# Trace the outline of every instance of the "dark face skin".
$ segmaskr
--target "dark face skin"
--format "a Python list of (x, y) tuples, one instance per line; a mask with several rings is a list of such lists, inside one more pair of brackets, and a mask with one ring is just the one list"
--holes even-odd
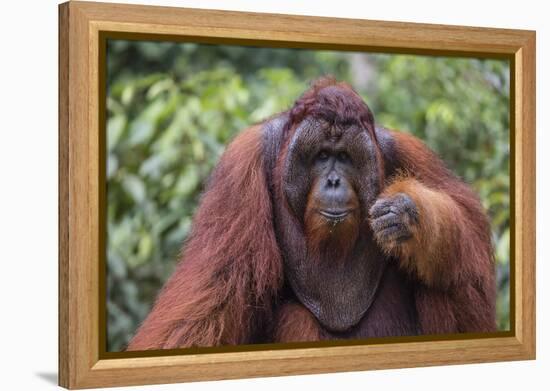
[(309, 309), (326, 329), (337, 332), (346, 330), (359, 322), (371, 304), (386, 263), (373, 260), (383, 259), (372, 239), (368, 222), (368, 210), (374, 203), (381, 190), (381, 165), (376, 145), (369, 133), (361, 124), (352, 120), (336, 122), (316, 117), (308, 117), (298, 125), (289, 143), (283, 169), (282, 191), (290, 210), (276, 209), (277, 232), (283, 249), (287, 278), (299, 301)]
[(340, 141), (338, 142), (325, 142), (321, 150), (314, 159), (311, 171), (315, 183), (310, 193), (313, 200), (314, 208), (314, 212), (318, 213), (330, 222), (338, 222), (345, 219), (349, 214), (354, 212), (358, 207), (355, 195), (355, 191), (347, 178), (353, 176), (355, 170), (351, 159), (346, 150), (345, 145)]
[(298, 128), (290, 144), (284, 179), (287, 201), (298, 218), (304, 219), (307, 204), (330, 223), (343, 221), (355, 212), (360, 214), (372, 204), (380, 190), (378, 165), (374, 144), (367, 132), (358, 123), (332, 123), (316, 118), (310, 118), (303, 121)]

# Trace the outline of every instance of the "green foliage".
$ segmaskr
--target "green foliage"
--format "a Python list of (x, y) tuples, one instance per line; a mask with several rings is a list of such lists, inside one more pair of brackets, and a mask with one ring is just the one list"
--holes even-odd
[(108, 351), (122, 350), (149, 310), (159, 289), (172, 272), (187, 234), (205, 182), (228, 142), (241, 130), (289, 107), (313, 79), (328, 73), (349, 82), (363, 95), (373, 110), (378, 122), (387, 126), (410, 131), (425, 140), (453, 169), (476, 189), (490, 214), (497, 257), (499, 293), (497, 306), (500, 329), (509, 328), (509, 127), (508, 108), (509, 96), (508, 63), (499, 61), (393, 55), (369, 55), (354, 53), (207, 45), (120, 41), (110, 41), (108, 46), (107, 147), (107, 227)]

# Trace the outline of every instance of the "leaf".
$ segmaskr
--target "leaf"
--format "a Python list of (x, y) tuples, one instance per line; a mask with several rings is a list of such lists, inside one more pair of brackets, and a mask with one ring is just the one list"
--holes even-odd
[(107, 163), (106, 167), (107, 171), (106, 175), (108, 180), (112, 178), (114, 176), (118, 169), (119, 164), (118, 160), (117, 155), (113, 154), (109, 154), (108, 156)]
[(174, 85), (174, 81), (170, 78), (166, 78), (158, 81), (151, 86), (147, 92), (146, 96), (147, 100), (153, 100), (159, 95), (171, 89)]
[(144, 143), (152, 137), (154, 130), (154, 124), (149, 120), (139, 119), (131, 123), (130, 128), (130, 137), (127, 143), (131, 146), (135, 146)]
[(112, 273), (112, 276), (119, 278), (125, 278), (127, 274), (126, 271), (126, 265), (118, 254), (111, 249), (108, 248), (107, 265), (108, 273)]
[(140, 240), (139, 240), (137, 256), (143, 262), (147, 261), (150, 256), (152, 252), (153, 246), (153, 242), (152, 237), (148, 234), (142, 234)]
[(138, 176), (132, 175), (127, 175), (123, 178), (122, 183), (123, 187), (127, 193), (131, 196), (135, 203), (140, 204), (145, 200), (146, 194), (146, 188), (144, 184)]
[(127, 121), (125, 115), (116, 115), (109, 118), (107, 122), (107, 148), (109, 152), (113, 150), (118, 144), (120, 139), (124, 132), (126, 125)]
[(124, 89), (121, 96), (121, 103), (125, 106), (129, 106), (132, 101), (135, 94), (135, 86), (132, 84), (128, 84)]
[(179, 178), (176, 184), (175, 189), (177, 192), (183, 195), (187, 195), (191, 193), (197, 186), (199, 182), (199, 178), (198, 171), (196, 166), (192, 164), (188, 164), (184, 169), (183, 174)]
[(499, 239), (496, 248), (496, 256), (498, 262), (504, 265), (508, 265), (509, 261), (510, 249), (510, 231), (508, 227)]

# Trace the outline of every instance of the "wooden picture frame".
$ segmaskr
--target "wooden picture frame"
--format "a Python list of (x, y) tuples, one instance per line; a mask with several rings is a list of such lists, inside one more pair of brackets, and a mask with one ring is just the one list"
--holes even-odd
[[(83, 388), (317, 373), (530, 359), (535, 359), (535, 32), (531, 31), (266, 14), (70, 1), (59, 6), (59, 385), (69, 388)], [(383, 340), (364, 344), (346, 344), (309, 347), (298, 346), (185, 354), (170, 351), (165, 354), (139, 355), (129, 353), (105, 354), (104, 313), (100, 304), (105, 298), (104, 272), (105, 266), (101, 216), (105, 209), (104, 187), (105, 155), (103, 151), (105, 138), (104, 86), (99, 82), (105, 76), (100, 61), (104, 61), (106, 36), (129, 36), (161, 40), (187, 40), (195, 42), (257, 44), (276, 46), (357, 50), (379, 52), (500, 58), (509, 59), (511, 66), (511, 190), (513, 202), (511, 208), (512, 229), (511, 234), (511, 330), (493, 335), (479, 335), (467, 338), (410, 338), (387, 343)]]

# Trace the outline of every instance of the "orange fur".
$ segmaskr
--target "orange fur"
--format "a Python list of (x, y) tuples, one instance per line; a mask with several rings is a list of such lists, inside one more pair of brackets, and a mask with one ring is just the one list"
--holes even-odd
[(391, 131), (395, 144), (393, 152), (401, 172), (389, 182), (382, 196), (403, 192), (413, 199), (419, 212), (419, 225), (413, 231), (413, 238), (401, 245), (389, 244), (381, 246), (397, 257), (401, 268), (420, 282), (416, 289), (416, 306), (419, 320), (423, 333), (430, 334), (461, 332), (489, 332), (495, 330), (495, 297), (496, 293), (495, 268), (489, 222), (478, 198), (469, 186), (452, 174), (438, 157), (418, 139), (408, 133)]
[(410, 225), (414, 237), (401, 244), (392, 241), (380, 244), (388, 254), (399, 257), (401, 266), (409, 272), (417, 275), (421, 280), (430, 285), (437, 285), (440, 280), (440, 276), (445, 274), (445, 270), (449, 245), (454, 241), (461, 229), (462, 216), (460, 210), (450, 196), (430, 189), (412, 177), (400, 177), (386, 188), (381, 197), (390, 197), (399, 193), (404, 193), (411, 197), (417, 206), (419, 214), (419, 223), (406, 222)]
[(296, 303), (287, 303), (280, 307), (276, 316), (274, 342), (311, 342), (321, 340), (321, 330), (319, 325), (313, 314), (306, 309), (303, 305)]
[(257, 331), (272, 321), (272, 306), (282, 284), (282, 260), (272, 227), (272, 214), (262, 157), (261, 126), (255, 126), (241, 133), (227, 149), (214, 172), (194, 219), (193, 227), (176, 270), (160, 293), (152, 310), (128, 346), (127, 350), (139, 350), (249, 343)]
[[(329, 259), (336, 261), (343, 261), (355, 243), (359, 232), (360, 220), (359, 202), (355, 191), (346, 207), (353, 211), (342, 221), (334, 224), (330, 222), (319, 213), (319, 207), (312, 191), (309, 195), (304, 218), (305, 222), (307, 243), (309, 253), (314, 259), (326, 258), (321, 255), (328, 256)], [(315, 188), (316, 184), (312, 186)]]

